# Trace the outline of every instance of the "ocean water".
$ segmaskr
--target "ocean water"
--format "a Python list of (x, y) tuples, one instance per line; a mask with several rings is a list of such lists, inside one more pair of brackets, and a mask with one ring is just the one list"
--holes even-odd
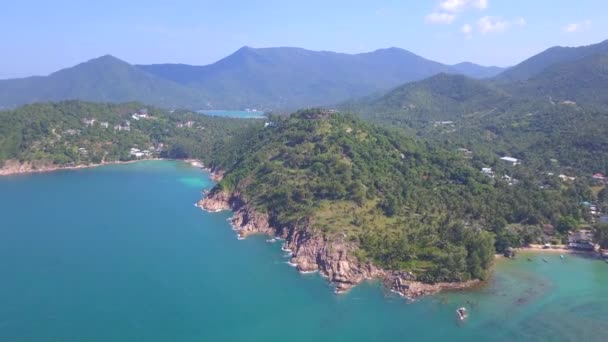
[(265, 118), (264, 112), (257, 111), (257, 112), (238, 110), (199, 110), (198, 113), (204, 114), (212, 116), (219, 116), (237, 118)]
[[(239, 241), (226, 221), (230, 213), (205, 213), (193, 205), (201, 195), (201, 190), (212, 185), (206, 174), (183, 163), (164, 161), (154, 161), (87, 169), (0, 178), (0, 341), (446, 341), (608, 341), (608, 263), (568, 255), (562, 261), (557, 254), (531, 254), (497, 262), (495, 277), (483, 289), (440, 295), (410, 302), (386, 292), (377, 282), (364, 283), (345, 295), (334, 295), (325, 280), (316, 274), (301, 275), (287, 264), (279, 243), (269, 244), (261, 236)], [(470, 316), (464, 323), (456, 320), (455, 309), (463, 305), (469, 308)]]

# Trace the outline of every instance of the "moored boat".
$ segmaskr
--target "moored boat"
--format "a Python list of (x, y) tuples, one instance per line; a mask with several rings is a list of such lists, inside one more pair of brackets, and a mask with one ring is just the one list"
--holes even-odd
[(468, 316), (468, 315), (467, 311), (465, 307), (462, 307), (458, 309), (457, 308), (456, 312), (458, 316), (459, 319), (462, 320), (466, 319)]

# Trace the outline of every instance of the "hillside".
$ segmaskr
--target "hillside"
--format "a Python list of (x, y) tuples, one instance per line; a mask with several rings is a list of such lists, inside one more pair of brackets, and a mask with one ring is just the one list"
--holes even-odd
[(362, 117), (371, 120), (389, 124), (408, 125), (416, 125), (438, 121), (454, 121), (465, 117), (485, 115), (498, 109), (510, 100), (510, 95), (503, 90), (483, 81), (472, 79), (461, 75), (439, 74), (427, 79), (402, 85), (382, 95), (348, 102), (339, 107), (345, 110), (361, 113)]
[(215, 63), (204, 66), (176, 64), (143, 65), (135, 66), (108, 55), (56, 72), (50, 75), (0, 81), (0, 108), (9, 108), (33, 102), (76, 99), (88, 101), (115, 102), (138, 101), (165, 108), (214, 109), (292, 109), (332, 103), (389, 89), (401, 83), (424, 78), (440, 72), (471, 72), (473, 76), (497, 72), (496, 68), (487, 68), (471, 64), (461, 65), (457, 70), (447, 65), (425, 59), (405, 50), (395, 48), (383, 49), (368, 53), (350, 54), (308, 50), (297, 48), (271, 48), (257, 49), (245, 47)]
[(86, 101), (109, 102), (118, 102), (139, 101), (168, 108), (190, 104), (202, 103), (196, 92), (183, 86), (147, 73), (123, 61), (108, 55), (88, 61), (70, 68), (64, 69), (44, 77), (31, 77), (22, 79), (6, 80), (0, 80), (0, 106), (11, 107), (34, 102), (47, 101), (57, 101), (75, 99)]
[[(407, 128), (424, 137), (443, 142), (447, 145), (464, 147), (492, 155), (512, 155), (525, 160), (531, 166), (553, 172), (583, 173), (604, 172), (608, 169), (608, 164), (602, 151), (608, 146), (608, 140), (599, 133), (607, 128), (605, 122), (608, 105), (607, 54), (596, 54), (572, 61), (553, 65), (540, 72), (529, 80), (504, 83), (497, 83), (491, 80), (473, 80), (463, 76), (439, 75), (424, 80), (403, 85), (383, 95), (347, 103), (342, 108), (352, 111), (371, 121)], [(552, 164), (549, 160), (557, 160)]]
[(530, 79), (525, 83), (512, 86), (513, 91), (517, 91), (521, 96), (530, 96), (530, 93), (537, 97), (550, 98), (553, 102), (580, 103), (584, 105), (604, 107), (608, 106), (608, 52), (604, 53), (591, 55), (571, 62), (556, 64), (547, 68), (535, 76)]
[(608, 53), (608, 40), (599, 43), (586, 46), (574, 47), (563, 47), (559, 46), (553, 47), (533, 56), (518, 64), (508, 69), (496, 76), (496, 80), (503, 82), (507, 82), (527, 80), (537, 75), (545, 69), (553, 65), (575, 61), (591, 55), (602, 54)]
[[(233, 119), (207, 116), (185, 112), (170, 113), (137, 103), (113, 104), (103, 104), (74, 101), (66, 101), (57, 103), (41, 103), (24, 106), (14, 110), (0, 111), (0, 174), (4, 166), (20, 167), (24, 170), (93, 164), (104, 162), (125, 161), (141, 158), (164, 157), (180, 159), (185, 158), (208, 158), (216, 146), (225, 144), (238, 132), (251, 125), (262, 125), (258, 120)], [(133, 117), (134, 113), (145, 113), (145, 118)], [(131, 148), (137, 148), (142, 154), (137, 156)]]
[(498, 69), (469, 64), (456, 70), (450, 66), (428, 60), (402, 49), (394, 48), (384, 49), (354, 55), (323, 51), (313, 51), (290, 47), (256, 49), (249, 47), (243, 47), (231, 55), (211, 65), (198, 67), (183, 65), (161, 65), (139, 66), (143, 70), (178, 83), (208, 90), (211, 95), (211, 105), (217, 107), (227, 106), (248, 107), (295, 108), (334, 103), (348, 98), (365, 95), (381, 90), (385, 90), (404, 82), (421, 79), (442, 72), (452, 71), (484, 76), (497, 73)]
[[(267, 127), (252, 131), (217, 155), (210, 163), (225, 172), (224, 178), (200, 204), (211, 210), (231, 208), (238, 213), (233, 222), (242, 235), (258, 232), (275, 234), (287, 239), (286, 244), (294, 253), (292, 261), (303, 271), (320, 270), (338, 284), (338, 289), (345, 289), (367, 276), (372, 276), (376, 267), (389, 271), (390, 278), (396, 274), (423, 282), (451, 282), (485, 278), (496, 248), (500, 250), (535, 239), (539, 223), (553, 222), (563, 215), (581, 216), (576, 196), (566, 197), (566, 191), (543, 191), (523, 174), (503, 168), (501, 172), (515, 172), (520, 182), (516, 185), (487, 177), (479, 172), (477, 161), (464, 158), (460, 153), (443, 149), (402, 134), (365, 123), (354, 117), (316, 110), (309, 110), (296, 113)], [(506, 228), (510, 224), (522, 225), (515, 231)]]

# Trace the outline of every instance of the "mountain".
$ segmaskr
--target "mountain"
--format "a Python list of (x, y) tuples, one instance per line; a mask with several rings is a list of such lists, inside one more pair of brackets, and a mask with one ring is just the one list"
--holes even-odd
[(496, 78), (498, 81), (507, 82), (529, 79), (538, 74), (550, 66), (562, 63), (570, 62), (592, 55), (604, 53), (608, 53), (608, 39), (600, 43), (586, 46), (574, 47), (564, 47), (558, 46), (550, 48), (538, 54), (531, 57), (499, 74)]
[(552, 65), (531, 78), (524, 84), (519, 83), (510, 87), (515, 91), (519, 92), (521, 96), (530, 96), (531, 93), (535, 96), (549, 98), (554, 102), (579, 103), (586, 105), (593, 105), (608, 108), (608, 52), (598, 54), (590, 55), (574, 61)]
[[(227, 144), (232, 136), (250, 126), (262, 126), (261, 120), (214, 117), (183, 111), (169, 112), (137, 103), (110, 104), (75, 101), (64, 101), (56, 103), (39, 103), (23, 106), (13, 110), (0, 111), (0, 175), (12, 172), (31, 171), (37, 167), (54, 169), (69, 166), (95, 164), (103, 162), (128, 161), (143, 157), (159, 157), (179, 159), (190, 158), (205, 158), (212, 154), (215, 146)], [(132, 113), (146, 113), (145, 117), (134, 119)], [(134, 155), (132, 148), (140, 149), (143, 155)]]
[(67, 99), (74, 99), (103, 102), (125, 102), (135, 100), (164, 107), (184, 106), (188, 104), (194, 104), (202, 102), (195, 91), (171, 81), (157, 77), (112, 56), (106, 55), (54, 73), (44, 77), (32, 77), (0, 81), (0, 106), (11, 107), (32, 102), (45, 101), (55, 101)]
[[(285, 117), (272, 118), (272, 124), (249, 132), (212, 156), (209, 165), (225, 171), (223, 178), (199, 204), (208, 210), (231, 209), (236, 213), (232, 222), (241, 237), (258, 232), (282, 237), (293, 254), (291, 262), (297, 265), (300, 271), (321, 271), (342, 291), (368, 277), (381, 276), (393, 288), (396, 276), (405, 281), (450, 282), (485, 278), (495, 253), (494, 238), (500, 251), (507, 245), (520, 245), (526, 238), (527, 228), (512, 234), (506, 228), (507, 224), (537, 226), (541, 222), (552, 222), (557, 213), (575, 212), (578, 199), (566, 197), (564, 192), (547, 192), (532, 184), (525, 174), (521, 174), (520, 185), (514, 186), (505, 181), (495, 181), (479, 172), (477, 162), (465, 158), (458, 152), (438, 147), (428, 141), (419, 141), (401, 132), (368, 124), (353, 116), (319, 110), (304, 110)], [(377, 268), (385, 269), (386, 273), (378, 272)], [(405, 290), (398, 286), (395, 291)]]
[(403, 49), (395, 48), (382, 49), (367, 53), (351, 54), (309, 50), (288, 47), (255, 49), (250, 47), (243, 47), (231, 55), (213, 64), (205, 66), (193, 66), (176, 64), (140, 65), (138, 67), (156, 76), (199, 89), (204, 89), (209, 93), (211, 105), (217, 107), (249, 107), (294, 108), (335, 103), (350, 98), (388, 89), (402, 83), (427, 77), (440, 72), (461, 72), (475, 76), (492, 74), (496, 72), (495, 68), (486, 68), (469, 63), (465, 66), (459, 65), (456, 69), (450, 66), (428, 60)]
[[(0, 107), (10, 107), (38, 101), (53, 101), (69, 99), (109, 102), (139, 101), (167, 108), (180, 107), (197, 109), (206, 108), (250, 108), (279, 109), (305, 107), (333, 103), (387, 89), (407, 81), (421, 79), (440, 72), (453, 71), (450, 66), (428, 60), (402, 49), (392, 48), (354, 55), (322, 51), (313, 51), (297, 48), (272, 48), (258, 49), (243, 47), (231, 55), (215, 63), (205, 66), (195, 66), (180, 64), (166, 64), (134, 66), (108, 55), (54, 73), (45, 77), (33, 77), (0, 81)], [(467, 64), (466, 68), (458, 67), (463, 73), (484, 74), (484, 67)]]
[(608, 131), (608, 53), (598, 53), (565, 62), (550, 65), (527, 80), (504, 82), (471, 79), (461, 75), (440, 74), (424, 80), (403, 85), (384, 94), (347, 102), (338, 108), (357, 113), (365, 119), (387, 125), (403, 127), (423, 137), (455, 146), (465, 147), (487, 156), (511, 155), (524, 160), (533, 169), (543, 169), (556, 174), (565, 172), (587, 174), (591, 172), (606, 172), (608, 164), (604, 154), (599, 152), (608, 149), (608, 139), (602, 132)]
[(442, 73), (423, 80), (402, 85), (380, 96), (344, 103), (340, 108), (361, 113), (364, 118), (370, 119), (387, 123), (392, 123), (400, 121), (408, 122), (417, 121), (427, 122), (436, 121), (450, 121), (495, 110), (510, 99), (510, 95), (503, 90), (494, 86), (488, 82), (469, 78), (465, 76)]
[(488, 78), (496, 76), (507, 69), (501, 67), (491, 66), (487, 67), (478, 65), (470, 62), (463, 62), (451, 66), (454, 72), (474, 78)]

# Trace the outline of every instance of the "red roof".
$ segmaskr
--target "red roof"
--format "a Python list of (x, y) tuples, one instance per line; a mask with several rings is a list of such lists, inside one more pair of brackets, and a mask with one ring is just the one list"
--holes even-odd
[(592, 177), (595, 178), (604, 178), (604, 175), (601, 173), (596, 173), (595, 175), (594, 173)]

